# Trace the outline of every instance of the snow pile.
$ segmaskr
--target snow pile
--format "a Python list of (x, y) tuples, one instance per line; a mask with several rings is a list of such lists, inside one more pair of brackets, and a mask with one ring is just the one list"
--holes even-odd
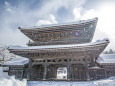
[(104, 80), (100, 80), (96, 81), (93, 82), (94, 86), (115, 86), (115, 77), (112, 77)]
[(79, 81), (81, 82), (75, 81), (77, 82), (73, 81), (30, 81), (28, 82), (28, 86), (115, 86), (115, 77), (110, 77), (112, 78), (105, 79), (94, 81)]
[(27, 83), (26, 79), (21, 80), (21, 81), (14, 78), (16, 77), (13, 76), (9, 76), (5, 73), (3, 71), (1, 67), (0, 68), (0, 86), (27, 86)]

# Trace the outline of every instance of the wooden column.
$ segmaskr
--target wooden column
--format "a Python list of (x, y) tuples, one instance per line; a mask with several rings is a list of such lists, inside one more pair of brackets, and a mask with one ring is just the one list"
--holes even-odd
[(70, 62), (69, 64), (70, 60), (68, 58), (67, 61), (67, 79), (70, 79)]
[(43, 66), (44, 66), (44, 71), (43, 76), (43, 80), (46, 80), (47, 68), (47, 60), (45, 60), (45, 62)]
[(104, 67), (105, 77), (106, 79), (107, 77), (106, 69)]
[(87, 67), (86, 72), (87, 81), (91, 81), (90, 80), (89, 70), (87, 66), (86, 69)]
[(28, 73), (28, 77), (27, 77), (30, 81), (31, 79), (31, 70), (32, 58), (29, 58), (29, 64)]

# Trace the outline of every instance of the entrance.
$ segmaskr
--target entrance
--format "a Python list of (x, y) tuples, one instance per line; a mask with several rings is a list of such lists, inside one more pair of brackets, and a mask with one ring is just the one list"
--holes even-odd
[(57, 70), (57, 79), (67, 79), (67, 67), (58, 67)]

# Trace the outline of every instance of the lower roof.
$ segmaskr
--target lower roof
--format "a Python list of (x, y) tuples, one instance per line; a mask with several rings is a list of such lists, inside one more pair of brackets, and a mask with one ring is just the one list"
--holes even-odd
[(17, 65), (18, 66), (22, 66), (28, 63), (29, 61), (29, 59), (24, 57), (15, 57), (17, 58), (13, 58), (12, 60), (4, 62), (2, 65), (5, 66), (12, 66)]
[(101, 64), (106, 64), (111, 63), (109, 64), (115, 63), (115, 54), (101, 54), (98, 59), (97, 62)]
[(90, 43), (77, 44), (73, 44), (61, 45), (52, 45), (38, 46), (30, 46), (26, 47), (16, 46), (9, 46), (8, 49), (11, 50), (36, 50), (49, 49), (55, 49), (53, 48), (57, 49), (64, 48), (69, 48), (74, 47), (72, 48), (77, 47), (83, 47), (95, 45), (102, 44), (110, 41), (108, 39), (104, 39), (102, 40)]

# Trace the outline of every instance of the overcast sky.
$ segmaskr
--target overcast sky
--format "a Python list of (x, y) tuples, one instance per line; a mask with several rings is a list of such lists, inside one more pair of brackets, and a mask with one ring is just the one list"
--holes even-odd
[(72, 22), (77, 21), (81, 19), (88, 19), (92, 18), (97, 17), (99, 18), (94, 36), (93, 41), (100, 40), (105, 38), (109, 38), (110, 42), (109, 47), (108, 45), (107, 49), (113, 48), (111, 49), (115, 49), (115, 0), (0, 0), (0, 44), (11, 45), (16, 45), (25, 46), (29, 39), (18, 30), (18, 28), (19, 26), (28, 27), (38, 26), (42, 24), (54, 24), (61, 23)]

